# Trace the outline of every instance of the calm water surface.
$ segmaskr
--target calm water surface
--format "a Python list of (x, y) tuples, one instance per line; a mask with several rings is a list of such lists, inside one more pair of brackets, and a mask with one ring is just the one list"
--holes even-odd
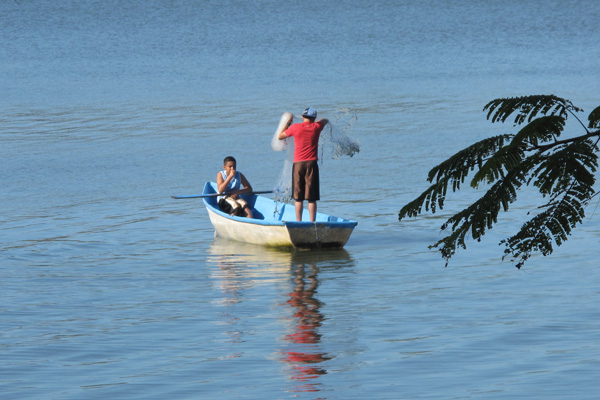
[[(484, 399), (595, 399), (599, 390), (600, 354), (598, 243), (600, 232), (597, 203), (591, 206), (585, 223), (551, 258), (534, 257), (521, 272), (502, 259), (498, 241), (515, 231), (538, 198), (524, 190), (521, 203), (480, 243), (472, 243), (445, 268), (440, 256), (426, 247), (440, 237), (439, 228), (446, 214), (463, 208), (477, 193), (467, 192), (450, 198), (443, 213), (398, 223), (397, 210), (424, 190), (427, 170), (469, 143), (512, 128), (490, 125), (481, 111), (486, 102), (501, 96), (553, 93), (570, 99), (588, 112), (598, 105), (598, 5), (593, 1), (509, 1), (493, 4), (459, 1), (302, 2), (248, 1), (78, 1), (20, 0), (0, 3), (0, 183), (0, 350), (0, 398), (5, 399), (364, 399)], [(358, 118), (347, 132), (362, 145), (354, 158), (322, 159), (322, 211), (360, 221), (344, 251), (276, 251), (216, 238), (200, 200), (174, 201), (169, 195), (199, 193), (205, 181), (214, 179), (225, 155), (232, 155), (257, 190), (271, 189), (278, 181), (285, 154), (272, 152), (269, 144), (282, 111), (298, 113), (309, 104), (330, 120), (350, 109)]]

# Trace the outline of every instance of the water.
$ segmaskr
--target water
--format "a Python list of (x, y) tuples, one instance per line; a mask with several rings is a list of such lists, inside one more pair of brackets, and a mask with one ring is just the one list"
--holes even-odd
[[(354, 399), (518, 398), (595, 399), (600, 368), (597, 253), (599, 228), (597, 203), (590, 208), (584, 225), (549, 258), (533, 257), (521, 272), (502, 259), (498, 241), (515, 231), (538, 199), (528, 191), (502, 223), (443, 268), (443, 260), (426, 246), (440, 238), (439, 227), (448, 213), (462, 208), (477, 194), (467, 191), (449, 198), (442, 214), (397, 222), (397, 210), (424, 190), (427, 170), (465, 145), (511, 128), (489, 124), (481, 110), (488, 101), (503, 96), (552, 93), (570, 99), (589, 113), (597, 105), (598, 13), (595, 1), (509, 1), (493, 4), (466, 1), (380, 2), (337, 1), (288, 4), (272, 1), (185, 2), (8, 0), (0, 3), (0, 83), (0, 174), (1, 334), (0, 394), (3, 399), (162, 398), (194, 399), (255, 398)], [(199, 200), (171, 200), (170, 195), (199, 193), (205, 180), (214, 180), (225, 156), (232, 154), (256, 190), (271, 189), (277, 183), (286, 154), (270, 150), (270, 140), (283, 111), (299, 113), (309, 105), (331, 120), (342, 108), (357, 116), (348, 133), (361, 147), (354, 157), (322, 158), (322, 211), (360, 221), (344, 250), (331, 252), (281, 252), (215, 239), (204, 208)]]

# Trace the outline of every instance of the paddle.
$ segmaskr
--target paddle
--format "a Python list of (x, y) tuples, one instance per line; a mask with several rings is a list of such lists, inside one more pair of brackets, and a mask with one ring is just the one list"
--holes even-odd
[[(223, 195), (225, 194), (218, 193), (214, 193), (212, 194), (195, 195), (175, 196), (170, 196), (174, 199), (186, 199), (199, 198), (214, 197)], [(254, 195), (255, 194), (260, 194), (273, 193), (273, 189), (268, 191), (254, 191), (250, 193), (242, 193), (242, 195), (246, 195), (250, 194)]]

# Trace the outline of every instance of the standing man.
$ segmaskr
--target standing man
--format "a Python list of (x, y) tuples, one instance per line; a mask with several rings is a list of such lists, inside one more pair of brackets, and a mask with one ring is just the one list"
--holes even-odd
[(320, 199), (318, 157), (318, 145), (320, 134), (323, 129), (329, 120), (324, 118), (315, 122), (317, 115), (317, 111), (313, 108), (306, 108), (302, 114), (303, 119), (302, 123), (294, 124), (290, 126), (291, 120), (287, 127), (278, 134), (278, 139), (283, 140), (289, 137), (294, 137), (294, 154), (292, 174), (292, 196), (295, 200), (295, 209), (297, 222), (302, 220), (303, 206), (303, 201), (308, 200), (308, 209), (311, 223), (315, 221), (317, 209), (316, 201)]

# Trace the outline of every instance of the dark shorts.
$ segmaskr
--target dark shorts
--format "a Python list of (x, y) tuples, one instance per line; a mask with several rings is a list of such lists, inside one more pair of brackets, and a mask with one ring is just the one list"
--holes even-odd
[(228, 196), (224, 196), (224, 197), (220, 199), (218, 203), (220, 210), (224, 212), (229, 214), (233, 214), (239, 216), (245, 216), (244, 208), (248, 207), (248, 203), (244, 200), (240, 198), (234, 199)]
[(320, 200), (319, 175), (319, 170), (317, 161), (303, 161), (293, 163), (292, 176), (292, 197), (297, 201), (302, 201), (306, 200), (310, 202)]

